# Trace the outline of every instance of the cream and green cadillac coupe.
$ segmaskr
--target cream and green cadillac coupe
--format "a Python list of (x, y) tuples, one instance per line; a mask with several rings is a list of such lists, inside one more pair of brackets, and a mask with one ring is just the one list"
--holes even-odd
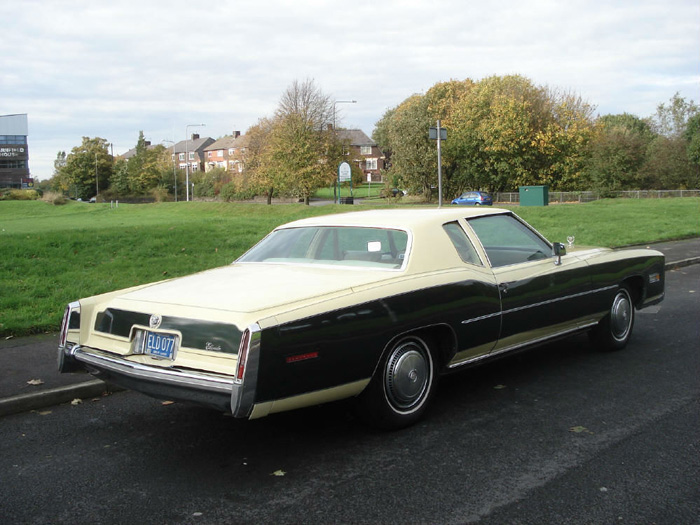
[(581, 248), (550, 242), (509, 210), (476, 208), (365, 211), (305, 219), (280, 226), (231, 265), (188, 276), (79, 300), (67, 306), (61, 331), (58, 362), (60, 372), (88, 371), (97, 377), (158, 398), (193, 402), (252, 419), (278, 412), (353, 397), (361, 413), (375, 426), (394, 429), (412, 424), (424, 414), (442, 374), (567, 335), (587, 330), (597, 348), (612, 350), (628, 345), (637, 309), (661, 302), (664, 296), (664, 255), (649, 249)]

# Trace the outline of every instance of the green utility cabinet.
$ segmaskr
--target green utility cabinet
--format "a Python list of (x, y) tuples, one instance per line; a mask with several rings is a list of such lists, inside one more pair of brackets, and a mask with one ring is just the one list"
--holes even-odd
[(549, 201), (548, 194), (548, 186), (521, 186), (519, 189), (519, 202), (520, 206), (547, 206)]

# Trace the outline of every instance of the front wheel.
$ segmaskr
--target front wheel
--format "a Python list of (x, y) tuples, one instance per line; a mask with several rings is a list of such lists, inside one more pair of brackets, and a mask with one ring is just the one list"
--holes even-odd
[(610, 351), (622, 349), (626, 346), (631, 336), (633, 327), (635, 314), (634, 305), (629, 289), (624, 285), (619, 288), (614, 298), (609, 312), (590, 333), (592, 342), (598, 346), (601, 350)]
[(423, 338), (416, 336), (408, 336), (401, 339), (391, 347), (382, 361), (370, 383), (358, 400), (361, 416), (374, 426), (390, 430), (402, 428), (413, 424), (422, 417), (433, 394), (436, 381), (435, 364), (430, 344)]

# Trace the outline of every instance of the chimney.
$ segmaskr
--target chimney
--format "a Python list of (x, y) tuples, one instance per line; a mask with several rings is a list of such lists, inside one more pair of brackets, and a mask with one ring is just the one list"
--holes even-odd
[(241, 132), (236, 130), (234, 132), (233, 130), (233, 135), (234, 139), (239, 137), (241, 134)]
[(200, 135), (198, 134), (193, 133), (192, 136), (191, 140), (198, 140), (200, 137)]

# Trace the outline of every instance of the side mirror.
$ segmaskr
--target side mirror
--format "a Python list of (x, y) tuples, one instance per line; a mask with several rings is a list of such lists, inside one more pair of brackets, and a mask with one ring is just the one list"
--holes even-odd
[(553, 254), (555, 258), (554, 265), (561, 265), (561, 257), (566, 254), (566, 246), (562, 243), (553, 243)]

